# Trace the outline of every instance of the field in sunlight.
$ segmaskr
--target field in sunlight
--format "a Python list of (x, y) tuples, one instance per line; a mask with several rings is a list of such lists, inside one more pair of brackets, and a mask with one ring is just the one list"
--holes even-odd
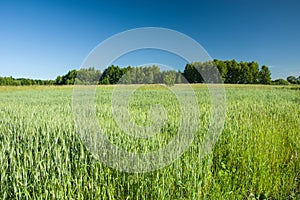
[[(211, 153), (202, 158), (200, 150), (201, 142), (206, 133), (210, 123), (210, 100), (208, 91), (205, 85), (192, 85), (198, 102), (193, 109), (199, 109), (199, 125), (196, 129), (196, 136), (187, 151), (178, 159), (166, 167), (147, 173), (128, 173), (114, 170), (93, 157), (78, 135), (72, 110), (73, 87), (38, 86), (26, 87), (0, 87), (0, 199), (22, 199), (31, 198), (54, 199), (209, 199), (300, 199), (300, 90), (282, 86), (232, 85), (225, 85), (226, 95), (226, 118), (223, 130)], [(153, 123), (148, 113), (152, 105), (163, 106), (166, 117), (156, 135), (151, 138), (135, 138), (125, 133), (115, 120), (111, 112), (113, 89), (119, 86), (97, 86), (95, 102), (97, 121), (110, 142), (132, 152), (149, 152), (162, 148), (176, 135), (180, 125), (180, 120), (183, 116), (180, 112), (180, 106), (174, 94), (164, 85), (146, 85), (134, 91), (128, 104), (129, 112), (132, 121), (142, 127)], [(184, 86), (175, 84), (174, 88), (184, 92)]]

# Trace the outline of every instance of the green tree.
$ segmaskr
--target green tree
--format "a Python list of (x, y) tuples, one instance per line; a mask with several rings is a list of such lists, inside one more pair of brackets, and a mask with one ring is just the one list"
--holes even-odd
[(291, 84), (287, 81), (283, 79), (277, 79), (271, 83), (274, 85), (288, 85)]
[(58, 76), (56, 79), (54, 84), (56, 85), (60, 85), (63, 84), (63, 80), (62, 76)]
[(221, 61), (216, 59), (214, 61), (217, 68), (218, 68), (221, 78), (222, 76), (222, 81), (225, 82), (226, 80), (226, 76), (228, 71), (226, 63), (223, 61)]
[(144, 68), (145, 78), (145, 83), (148, 84), (152, 84), (154, 81), (154, 75), (152, 70), (151, 67), (146, 67)]
[(198, 62), (196, 63), (188, 64), (186, 65), (184, 70), (183, 75), (185, 78), (189, 83), (203, 83), (203, 80), (198, 70), (201, 68), (202, 64), (203, 63)]
[(297, 79), (297, 84), (300, 84), (300, 75)]
[(104, 71), (100, 79), (99, 83), (102, 84), (117, 84), (122, 76), (123, 74), (122, 75), (122, 70), (117, 66), (112, 65), (110, 66), (104, 70)]
[(227, 68), (226, 80), (225, 83), (239, 83), (240, 77), (240, 65), (234, 60), (230, 60), (232, 61), (225, 61)]
[(75, 81), (77, 74), (77, 70), (73, 70), (69, 71), (64, 77), (63, 75), (63, 84), (72, 85), (76, 82)]
[(77, 73), (76, 80), (76, 84), (91, 85), (98, 84), (99, 81), (101, 76), (101, 71), (99, 70), (97, 70), (93, 67), (89, 67), (91, 68), (84, 68), (80, 69)]
[(257, 62), (250, 62), (252, 63), (248, 63), (249, 70), (249, 74), (248, 79), (250, 84), (256, 84), (258, 82), (259, 66)]
[(264, 65), (263, 65), (260, 71), (259, 72), (258, 78), (258, 82), (262, 84), (271, 84), (271, 73), (268, 67)]
[(177, 84), (181, 84), (182, 82), (182, 75), (180, 71), (179, 70), (176, 74), (176, 82)]
[(144, 72), (143, 67), (138, 67), (136, 70), (136, 83), (139, 84), (144, 84), (145, 82), (145, 80), (146, 76)]
[(77, 74), (77, 70), (73, 70), (69, 71), (66, 75), (62, 76), (58, 76), (55, 81), (55, 84), (58, 85), (67, 85), (74, 84), (75, 82), (75, 81)]
[(238, 83), (242, 84), (246, 84), (250, 83), (250, 70), (248, 64), (249, 63), (244, 62), (240, 62), (240, 71)]
[(165, 71), (162, 73), (163, 77), (164, 84), (166, 84), (168, 86), (173, 86), (175, 84), (176, 76), (176, 72), (172, 70), (168, 70), (170, 71)]
[(122, 74), (123, 74), (119, 81), (119, 83), (124, 84), (131, 84), (132, 82), (132, 73), (133, 69), (129, 66), (129, 67), (122, 69)]
[(154, 83), (158, 84), (159, 83), (163, 83), (162, 76), (161, 71), (160, 73), (160, 68), (158, 66), (154, 65), (152, 67), (151, 65), (151, 70), (153, 74), (154, 78), (153, 84)]
[(292, 84), (297, 84), (297, 78), (294, 76), (288, 76), (287, 79), (288, 82)]

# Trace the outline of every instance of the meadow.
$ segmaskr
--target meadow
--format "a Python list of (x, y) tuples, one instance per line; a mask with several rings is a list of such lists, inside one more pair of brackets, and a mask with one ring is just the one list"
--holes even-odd
[[(234, 85), (225, 85), (226, 97), (226, 118), (223, 130), (210, 154), (201, 157), (200, 147), (210, 123), (210, 102), (208, 90), (203, 84), (192, 85), (199, 104), (194, 109), (199, 109), (199, 125), (196, 129), (196, 136), (187, 151), (172, 163), (166, 167), (145, 173), (132, 173), (119, 171), (109, 167), (95, 158), (78, 135), (74, 118), (72, 105), (73, 86), (46, 86), (0, 87), (0, 199), (7, 199), (195, 199), (300, 199), (300, 89), (290, 86)], [(154, 151), (166, 145), (178, 131), (182, 116), (176, 96), (164, 85), (146, 85), (138, 89), (132, 94), (129, 104), (129, 113), (133, 121), (142, 127), (153, 123), (148, 112), (152, 105), (161, 105), (165, 108), (166, 117), (158, 134), (151, 139), (135, 138), (126, 134), (114, 119), (111, 108), (113, 89), (118, 86), (97, 86), (95, 102), (98, 123), (111, 142), (132, 152), (145, 152)]]

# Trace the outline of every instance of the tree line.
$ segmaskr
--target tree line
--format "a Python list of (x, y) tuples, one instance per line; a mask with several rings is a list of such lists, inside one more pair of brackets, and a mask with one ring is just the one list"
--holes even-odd
[[(190, 83), (196, 83), (213, 82), (217, 78), (212, 76), (216, 74), (212, 70), (211, 72), (213, 66), (216, 66), (224, 83), (237, 84), (271, 84), (271, 73), (268, 67), (264, 65), (259, 69), (259, 66), (257, 62), (238, 62), (234, 60), (228, 61), (222, 61), (215, 59), (214, 61), (204, 62), (205, 63), (198, 62), (187, 64), (184, 70), (183, 75)], [(207, 80), (204, 80), (201, 74), (207, 74), (209, 75)], [(211, 79), (212, 81), (208, 80)]]
[(104, 71), (99, 81), (99, 84), (155, 84), (161, 84), (172, 85), (176, 83), (182, 83), (181, 78), (181, 74), (179, 71), (177, 72), (173, 70), (167, 70), (161, 71), (159, 67), (155, 65), (151, 66), (139, 67), (132, 67), (130, 66), (125, 68), (121, 68), (113, 65), (104, 70)]
[[(273, 84), (277, 85), (300, 84), (300, 77), (289, 76), (286, 80), (282, 79), (271, 80), (271, 73), (269, 69), (266, 65), (259, 67), (258, 62), (238, 62), (234, 60), (230, 60), (223, 61), (215, 59), (216, 60), (205, 62), (197, 62), (186, 64), (183, 72), (172, 70), (161, 70), (158, 66), (152, 65), (154, 66), (133, 67), (129, 66), (125, 68), (121, 68), (117, 66), (112, 65), (106, 68), (103, 72), (92, 67), (87, 69), (71, 70), (66, 74), (58, 77), (54, 80), (36, 80), (21, 78), (16, 79), (12, 77), (0, 77), (0, 85), (12, 85), (16, 86), (23, 85), (63, 85), (84, 84), (161, 84), (172, 85), (182, 83), (205, 83), (214, 82), (218, 79), (216, 75), (213, 71), (213, 66), (217, 67), (222, 82), (233, 84)], [(209, 76), (204, 79), (200, 74), (206, 74)]]
[(51, 85), (55, 84), (55, 81), (53, 80), (39, 80), (23, 78), (14, 78), (10, 76), (11, 77), (0, 77), (0, 86), (17, 86), (34, 85)]

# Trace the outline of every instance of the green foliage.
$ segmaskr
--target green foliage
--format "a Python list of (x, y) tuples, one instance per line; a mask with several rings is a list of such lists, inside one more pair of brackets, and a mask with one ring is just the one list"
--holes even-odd
[[(226, 95), (228, 98), (227, 105), (228, 113), (225, 127), (223, 133), (214, 149), (213, 172), (216, 188), (215, 192), (219, 191), (224, 199), (243, 199), (247, 198), (260, 199), (259, 197), (266, 196), (262, 199), (298, 199), (300, 195), (298, 179), (299, 179), (299, 155), (300, 147), (299, 138), (295, 133), (300, 131), (296, 124), (300, 120), (299, 109), (295, 112), (296, 99), (300, 92), (292, 92), (291, 90), (273, 89), (270, 86), (261, 88), (257, 87), (242, 90), (234, 87), (227, 90)], [(296, 121), (292, 120), (293, 116), (297, 115)], [(298, 159), (295, 164), (295, 155)], [(237, 198), (238, 193), (242, 195)], [(290, 124), (288, 126), (284, 125), (286, 123)]]
[[(0, 87), (0, 168), (1, 173), (0, 194), (0, 199), (188, 199), (299, 199), (300, 195), (299, 185), (300, 173), (300, 148), (299, 127), (300, 119), (299, 100), (300, 90), (281, 89), (277, 86), (262, 86), (226, 85), (227, 107), (227, 116), (224, 128), (222, 133), (213, 149), (213, 154), (200, 159), (202, 153), (199, 149), (210, 123), (210, 105), (209, 94), (205, 86), (192, 84), (199, 103), (195, 109), (200, 109), (200, 124), (197, 129), (196, 136), (188, 151), (173, 163), (165, 168), (143, 174), (125, 173), (109, 168), (91, 155), (78, 136), (72, 113), (72, 87)], [(170, 139), (177, 134), (180, 116), (180, 108), (176, 96), (164, 86), (148, 85), (134, 92), (129, 104), (131, 116), (134, 121), (142, 126), (150, 122), (148, 112), (151, 105), (159, 104), (163, 106), (168, 117), (160, 132), (152, 138), (138, 139), (126, 134), (119, 129), (111, 114), (111, 96), (114, 86), (101, 86), (97, 88), (95, 103), (99, 125), (106, 130), (103, 134), (107, 135), (111, 142), (128, 150), (146, 152), (169, 143)], [(185, 94), (184, 85), (175, 86), (171, 88)]]
[(168, 86), (173, 86), (175, 84), (176, 78), (176, 72), (174, 71), (169, 70), (171, 71), (163, 71), (162, 74), (163, 80), (165, 85), (166, 84)]
[(258, 63), (256, 62), (250, 62), (249, 64), (248, 62), (249, 70), (248, 80), (250, 84), (254, 84), (258, 83), (259, 67)]
[(264, 65), (263, 65), (260, 71), (259, 72), (258, 78), (258, 82), (262, 84), (271, 84), (271, 73), (268, 67)]
[(37, 80), (21, 78), (16, 79), (12, 77), (0, 77), (0, 86), (21, 86), (38, 85), (53, 85), (55, 81), (51, 80)]
[(99, 83), (102, 84), (163, 84), (163, 83), (170, 86), (175, 84), (177, 80), (181, 83), (181, 79), (176, 77), (181, 76), (181, 73), (173, 70), (165, 71), (160, 71), (160, 67), (153, 65), (154, 66), (136, 67), (119, 68), (118, 66), (114, 66), (112, 65), (105, 70), (101, 78)]
[(101, 76), (101, 74), (100, 70), (97, 70), (93, 67), (85, 69), (81, 69), (77, 72), (76, 79), (75, 83), (77, 84), (84, 85), (97, 85)]
[(300, 75), (297, 79), (295, 76), (288, 76), (287, 79), (288, 82), (292, 84), (300, 84)]
[(225, 82), (228, 83), (232, 83), (236, 84), (242, 81), (240, 81), (241, 72), (240, 74), (241, 66), (234, 60), (230, 61), (226, 61), (228, 70), (227, 74), (226, 78), (227, 77)]
[(227, 65), (226, 62), (215, 59), (214, 62), (219, 71), (221, 78), (222, 76), (222, 81), (225, 82), (226, 82), (226, 78), (228, 71)]
[(287, 80), (281, 79), (277, 79), (271, 82), (273, 83), (271, 84), (276, 85), (289, 85), (290, 84)]
[[(212, 63), (211, 61), (202, 63), (200, 62), (191, 63), (186, 65), (183, 74), (189, 83), (202, 83), (207, 82), (205, 83), (218, 82), (215, 80), (218, 80), (215, 73), (211, 69), (216, 66), (224, 83), (241, 84), (255, 84), (259, 83), (264, 84), (271, 84), (271, 73), (265, 65), (260, 72), (259, 69), (258, 63), (254, 62), (241, 62), (239, 63), (234, 60), (228, 61), (222, 61), (215, 59)], [(206, 74), (209, 80), (204, 80), (201, 74)]]
[(176, 81), (174, 81), (178, 84), (179, 84), (183, 83), (182, 76), (181, 72), (179, 70), (176, 74)]
[(198, 71), (200, 65), (201, 67), (201, 63), (200, 62), (196, 62), (198, 63), (188, 64), (186, 65), (184, 70), (183, 75), (189, 83), (203, 83), (203, 80), (199, 72)]
[[(213, 61), (201, 62), (195, 62), (186, 64), (183, 73), (179, 71), (170, 70), (172, 75), (167, 78), (163, 70), (162, 72), (158, 66), (129, 67), (123, 68), (114, 65), (110, 66), (104, 70), (103, 74), (98, 70), (93, 67), (87, 69), (73, 70), (62, 76), (57, 76), (56, 80), (43, 80), (19, 79), (15, 79), (11, 77), (0, 77), (0, 85), (13, 85), (17, 86), (22, 85), (73, 85), (76, 81), (76, 84), (103, 84), (107, 85), (112, 84), (161, 84), (172, 85), (180, 83), (212, 83), (221, 82), (232, 84), (286, 84), (281, 80), (271, 81), (271, 72), (267, 66), (263, 65), (260, 70), (257, 62), (238, 62), (234, 60), (228, 61), (229, 60), (223, 61), (215, 59)], [(293, 76), (287, 77), (287, 81), (292, 84), (300, 84), (300, 76), (297, 78)], [(214, 72), (213, 67), (217, 67), (220, 76)], [(201, 75), (205, 74), (206, 79), (205, 81)], [(175, 73), (175, 81), (173, 79)]]
[(117, 66), (112, 65), (105, 69), (100, 79), (99, 83), (102, 84), (117, 84), (120, 79), (121, 78), (123, 74), (123, 70), (121, 69)]
[(62, 76), (58, 76), (55, 81), (55, 85), (72, 85), (76, 82), (75, 81), (77, 74), (77, 70), (73, 70), (69, 71), (66, 75)]

